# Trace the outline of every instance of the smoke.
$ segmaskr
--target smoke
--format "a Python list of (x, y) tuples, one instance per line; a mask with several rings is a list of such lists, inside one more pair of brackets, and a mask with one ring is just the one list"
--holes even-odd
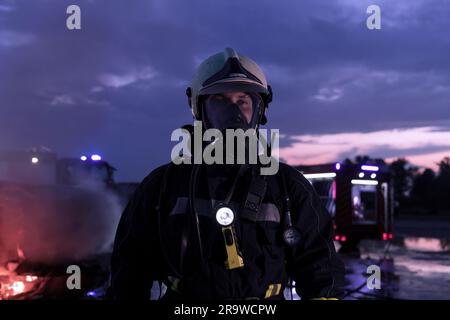
[(47, 264), (55, 264), (82, 260), (96, 254), (107, 252), (111, 250), (115, 232), (122, 209), (119, 199), (114, 192), (95, 182), (86, 180), (78, 186), (63, 186), (53, 185), (43, 186), (11, 184), (0, 183), (0, 264), (17, 257), (17, 248), (21, 248), (26, 259), (33, 262)]

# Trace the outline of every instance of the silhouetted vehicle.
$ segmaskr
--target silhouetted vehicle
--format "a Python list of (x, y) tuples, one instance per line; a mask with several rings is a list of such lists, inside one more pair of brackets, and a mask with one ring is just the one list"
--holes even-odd
[(114, 171), (117, 170), (107, 162), (101, 159), (100, 155), (84, 156), (77, 158), (64, 158), (58, 159), (56, 153), (48, 151), (20, 151), (16, 152), (0, 152), (0, 182), (7, 183), (15, 183), (25, 185), (57, 185), (74, 186), (86, 183), (94, 183), (103, 184), (109, 187), (113, 187), (115, 183), (114, 178)]
[(107, 279), (106, 263), (112, 244), (111, 235), (115, 230), (123, 204), (127, 199), (121, 199), (114, 178), (115, 169), (98, 155), (59, 159), (56, 154), (47, 150), (29, 150), (31, 151), (0, 152), (0, 299), (43, 298), (69, 298), (96, 294), (92, 292), (79, 291), (75, 294), (66, 288), (67, 266), (73, 264), (82, 266), (87, 276), (83, 287), (87, 290), (97, 287)]
[(334, 163), (329, 164), (302, 166), (297, 167), (312, 184), (319, 195), (324, 206), (333, 217), (335, 233), (335, 241), (339, 241), (344, 248), (351, 248), (356, 247), (360, 240), (370, 238), (388, 241), (393, 239), (393, 210), (394, 206), (393, 195), (393, 184), (387, 167), (368, 164), (362, 165)]

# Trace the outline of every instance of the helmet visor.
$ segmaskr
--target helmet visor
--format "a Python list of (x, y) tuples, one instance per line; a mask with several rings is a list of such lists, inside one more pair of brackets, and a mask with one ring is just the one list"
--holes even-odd
[(248, 92), (228, 92), (206, 95), (202, 107), (204, 123), (207, 129), (213, 128), (221, 130), (230, 129), (241, 129), (246, 130), (251, 128), (255, 128), (259, 119), (260, 113), (263, 107), (263, 101), (261, 97), (258, 93)]

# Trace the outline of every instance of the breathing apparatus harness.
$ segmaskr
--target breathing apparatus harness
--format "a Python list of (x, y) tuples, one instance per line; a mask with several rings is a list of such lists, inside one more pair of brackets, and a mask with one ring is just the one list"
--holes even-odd
[[(198, 180), (202, 166), (198, 164), (193, 164), (190, 176), (189, 189), (189, 213), (182, 229), (179, 257), (179, 265), (175, 266), (171, 261), (164, 241), (162, 235), (162, 228), (161, 219), (162, 213), (163, 197), (167, 189), (167, 185), (171, 168), (174, 164), (170, 163), (166, 169), (164, 174), (158, 199), (157, 210), (157, 227), (161, 250), (168, 267), (175, 277), (179, 279), (183, 279), (183, 264), (192, 230), (194, 233), (194, 238), (197, 243), (197, 248), (200, 260), (200, 266), (209, 278), (210, 277), (208, 269), (206, 265), (198, 215), (196, 204), (196, 196), (198, 185)], [(231, 270), (245, 267), (245, 263), (241, 253), (236, 235), (235, 224), (237, 216), (230, 204), (233, 195), (239, 179), (249, 169), (249, 165), (241, 164), (238, 169), (231, 186), (224, 200), (216, 204), (212, 203), (212, 208), (217, 225), (221, 228), (227, 258), (224, 262), (226, 269)], [(251, 178), (247, 193), (239, 209), (239, 215), (256, 221), (259, 209), (267, 191), (267, 176), (260, 175), (260, 170), (262, 166), (260, 164), (252, 166)], [(278, 184), (281, 185), (283, 218), (283, 239), (285, 244), (289, 247), (294, 247), (298, 245), (300, 241), (300, 233), (292, 224), (291, 214), (290, 211), (291, 207), (290, 198), (288, 194), (284, 174), (280, 172)], [(271, 155), (270, 145), (267, 150), (268, 155)]]
[[(167, 188), (167, 183), (168, 177), (172, 164), (170, 164), (164, 175), (158, 201), (157, 210), (158, 232), (162, 252), (168, 266), (176, 277), (183, 278), (182, 271), (183, 261), (186, 251), (192, 227), (194, 225), (195, 238), (197, 242), (201, 265), (205, 264), (203, 247), (200, 230), (198, 215), (195, 202), (198, 183), (198, 177), (201, 169), (200, 165), (194, 165), (191, 172), (189, 191), (189, 219), (185, 225), (182, 234), (180, 250), (180, 265), (176, 268), (171, 262), (162, 238), (162, 229), (161, 222), (163, 195)], [(230, 202), (235, 190), (238, 180), (249, 167), (246, 165), (241, 165), (233, 181), (233, 183), (225, 199), (217, 204), (213, 207), (214, 215), (217, 223), (221, 228), (227, 254), (227, 259), (224, 264), (228, 270), (244, 267), (244, 263), (239, 248), (236, 237), (235, 228), (236, 214), (230, 206)], [(256, 217), (267, 189), (267, 182), (265, 176), (261, 176), (257, 173), (259, 166), (254, 166), (252, 172), (252, 178), (245, 198), (241, 206), (240, 215), (248, 217)], [(283, 225), (284, 229), (283, 236), (283, 240), (288, 247), (295, 247), (300, 241), (300, 233), (292, 224), (290, 209), (290, 200), (287, 190), (284, 175), (280, 174), (283, 205)]]

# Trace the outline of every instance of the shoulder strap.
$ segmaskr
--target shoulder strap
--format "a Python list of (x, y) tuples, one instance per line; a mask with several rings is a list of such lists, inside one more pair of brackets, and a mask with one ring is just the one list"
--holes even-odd
[(254, 166), (252, 169), (252, 175), (247, 194), (243, 202), (240, 213), (242, 216), (250, 219), (256, 222), (256, 216), (258, 213), (261, 204), (265, 196), (267, 188), (267, 183), (266, 176), (261, 176), (259, 170), (260, 166)]

